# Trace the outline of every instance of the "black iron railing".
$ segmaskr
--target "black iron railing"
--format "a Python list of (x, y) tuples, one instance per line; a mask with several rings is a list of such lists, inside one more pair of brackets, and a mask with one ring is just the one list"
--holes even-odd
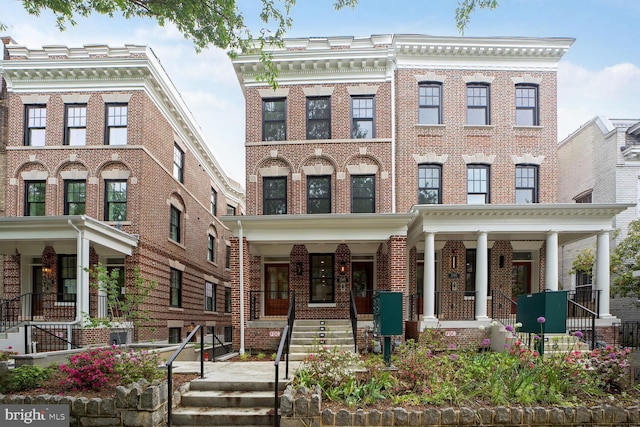
[(293, 292), (291, 296), (291, 301), (287, 315), (287, 324), (283, 330), (281, 338), (274, 363), (275, 371), (275, 383), (274, 412), (274, 425), (277, 427), (280, 425), (279, 405), (279, 365), (283, 352), (285, 353), (286, 367), (285, 378), (289, 380), (289, 360), (291, 335), (292, 333), (295, 320), (295, 295)]
[(598, 316), (596, 312), (579, 304), (572, 299), (568, 299), (569, 311), (574, 314), (567, 318), (567, 329), (571, 334), (575, 335), (578, 330), (580, 333), (581, 340), (589, 344), (589, 349), (594, 349), (602, 343), (602, 337), (598, 336), (595, 325)]
[(435, 294), (435, 316), (440, 320), (475, 320), (475, 301), (476, 291), (437, 291)]
[(511, 296), (500, 290), (493, 290), (491, 293), (492, 297), (491, 302), (491, 318), (502, 323), (505, 326), (509, 325), (514, 326), (516, 322), (517, 302)]
[(50, 293), (26, 293), (16, 297), (0, 301), (0, 333), (29, 321), (64, 322), (70, 322), (75, 320), (77, 315), (76, 304), (75, 298), (70, 298), (69, 295)]
[(406, 296), (407, 316), (407, 320), (412, 321), (420, 320), (419, 319), (420, 314), (422, 314), (422, 308), (420, 305), (422, 301), (422, 298), (420, 294), (411, 294)]
[[(25, 348), (29, 349), (33, 352), (46, 352), (81, 348), (79, 336), (83, 330), (79, 324), (71, 325), (42, 324), (38, 325), (29, 325), (25, 330)], [(27, 342), (29, 337), (28, 328), (30, 328), (30, 335), (31, 343)], [(34, 348), (33, 343), (36, 343)]]
[(189, 344), (196, 333), (200, 332), (200, 342), (202, 346), (202, 350), (200, 353), (200, 378), (204, 378), (204, 329), (201, 325), (197, 325), (185, 339), (171, 357), (167, 361), (165, 365), (167, 369), (168, 393), (167, 412), (167, 425), (170, 427), (172, 420), (172, 400), (173, 395), (172, 382), (172, 371), (173, 363), (178, 356), (188, 343)]
[(283, 316), (287, 315), (289, 307), (294, 291), (259, 291), (251, 290), (249, 293), (249, 302), (250, 320), (256, 320), (263, 316)]
[(627, 321), (621, 323), (619, 331), (619, 342), (622, 347), (627, 347), (634, 350), (640, 349), (640, 322)]
[(572, 302), (593, 312), (595, 312), (597, 317), (599, 317), (600, 307), (600, 297), (601, 291), (593, 289), (589, 286), (579, 287), (568, 292), (567, 296), (569, 303), (567, 313), (568, 317), (579, 317), (582, 313), (579, 309), (577, 313), (572, 309), (576, 306), (570, 303)]
[(352, 328), (352, 332), (354, 341), (354, 350), (357, 354), (358, 351), (357, 338), (357, 332), (358, 312), (354, 296), (353, 290), (351, 290), (350, 295), (350, 319)]

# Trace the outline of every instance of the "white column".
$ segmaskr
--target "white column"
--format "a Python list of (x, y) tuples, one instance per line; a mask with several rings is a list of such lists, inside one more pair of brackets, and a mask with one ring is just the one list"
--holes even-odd
[(558, 282), (559, 278), (558, 273), (558, 231), (551, 231), (547, 234), (546, 245), (546, 266), (545, 285), (545, 289), (551, 291), (558, 291)]
[(487, 231), (479, 231), (477, 238), (476, 263), (476, 268), (475, 287), (476, 291), (475, 298), (475, 302), (476, 320), (484, 320), (488, 319), (487, 314), (487, 303), (488, 281), (488, 254)]
[(599, 313), (600, 317), (611, 317), (610, 311), (610, 267), (609, 262), (610, 258), (609, 249), (609, 231), (602, 231), (597, 236), (596, 265), (596, 276), (595, 280), (596, 288), (599, 292)]
[(84, 233), (81, 232), (77, 241), (77, 278), (76, 288), (77, 292), (78, 314), (79, 318), (82, 319), (82, 313), (90, 313), (90, 305), (89, 296), (90, 292), (89, 287), (90, 287), (89, 274), (90, 260), (89, 255), (90, 241), (84, 237)]
[(423, 320), (431, 320), (435, 319), (435, 238), (435, 234), (431, 232), (425, 234), (424, 268), (423, 281)]

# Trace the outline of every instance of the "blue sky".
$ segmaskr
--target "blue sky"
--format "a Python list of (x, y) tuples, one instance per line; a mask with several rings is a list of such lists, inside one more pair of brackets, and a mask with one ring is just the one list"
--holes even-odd
[[(500, 7), (491, 11), (477, 11), (473, 16), (464, 36), (570, 37), (577, 40), (560, 63), (558, 74), (558, 136), (561, 140), (598, 114), (612, 118), (640, 118), (640, 26), (636, 23), (640, 12), (640, 0), (500, 0)], [(4, 35), (10, 35), (17, 43), (33, 48), (54, 44), (78, 47), (87, 44), (101, 43), (116, 46), (127, 44), (145, 44), (153, 49), (206, 135), (212, 152), (229, 175), (244, 184), (244, 100), (229, 59), (220, 49), (211, 48), (197, 54), (192, 45), (172, 26), (159, 27), (153, 20), (126, 20), (120, 17), (110, 18), (96, 15), (86, 19), (77, 18), (78, 25), (60, 33), (51, 14), (46, 12), (39, 17), (28, 16), (19, 0), (3, 0), (0, 21), (9, 26)], [(438, 36), (458, 36), (453, 16), (457, 0), (360, 0), (355, 10), (334, 11), (331, 0), (299, 0), (293, 11), (294, 24), (287, 35), (291, 37), (356, 36), (369, 36), (373, 34), (426, 34)], [(254, 32), (259, 29), (258, 13), (261, 0), (238, 0), (239, 7)]]

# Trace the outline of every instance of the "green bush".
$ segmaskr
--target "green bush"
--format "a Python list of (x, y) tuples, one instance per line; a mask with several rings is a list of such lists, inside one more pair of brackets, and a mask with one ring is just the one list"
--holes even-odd
[(7, 375), (3, 377), (0, 383), (0, 392), (4, 393), (15, 392), (41, 387), (44, 385), (45, 381), (49, 379), (57, 368), (52, 367), (44, 368), (39, 366), (29, 365), (24, 365), (9, 371)]

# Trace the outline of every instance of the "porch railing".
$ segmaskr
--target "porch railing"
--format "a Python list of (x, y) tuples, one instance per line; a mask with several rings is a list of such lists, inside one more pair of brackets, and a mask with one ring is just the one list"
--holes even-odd
[[(40, 352), (46, 352), (75, 349), (80, 348), (80, 336), (82, 329), (79, 324), (72, 325), (46, 324), (30, 325), (25, 329), (25, 348), (29, 349), (31, 353)], [(30, 335), (27, 330), (30, 329)]]
[(352, 332), (354, 341), (354, 350), (357, 354), (358, 351), (357, 338), (357, 332), (358, 312), (354, 296), (353, 289), (350, 292), (350, 319), (352, 328)]
[[(574, 310), (576, 306), (580, 306), (586, 308), (591, 311), (596, 313), (596, 315), (599, 319), (600, 303), (600, 298), (601, 290), (592, 289), (591, 285), (578, 287), (574, 290), (569, 291), (567, 297), (569, 302), (567, 314), (569, 318), (574, 317), (579, 317), (583, 312), (579, 310), (578, 311)], [(571, 304), (572, 302), (576, 304)]]
[(48, 322), (70, 322), (76, 319), (77, 312), (75, 299), (66, 298), (67, 295), (51, 293), (26, 293), (13, 298), (0, 300), (0, 333), (26, 322), (40, 320)]
[(281, 338), (274, 363), (275, 371), (275, 388), (274, 411), (274, 425), (277, 427), (280, 425), (279, 402), (279, 364), (283, 354), (285, 354), (286, 366), (285, 378), (289, 380), (289, 358), (291, 337), (295, 320), (296, 313), (295, 310), (295, 293), (292, 293), (291, 300), (287, 315), (287, 324), (283, 330)]
[(435, 294), (435, 300), (436, 304), (435, 309), (435, 316), (440, 320), (475, 320), (475, 301), (476, 291), (437, 291)]
[(500, 290), (493, 290), (491, 294), (492, 295), (491, 306), (491, 318), (502, 323), (505, 326), (509, 325), (514, 326), (516, 322), (517, 302), (511, 296)]
[(586, 307), (579, 304), (572, 299), (568, 299), (569, 311), (573, 313), (573, 316), (567, 318), (567, 329), (571, 334), (575, 334), (576, 331), (580, 331), (583, 341), (589, 344), (590, 349), (594, 349), (603, 342), (602, 337), (598, 336), (595, 325), (598, 314), (594, 311)]
[(251, 290), (249, 293), (249, 308), (250, 320), (256, 320), (264, 316), (286, 316), (291, 302), (294, 291), (277, 291)]

